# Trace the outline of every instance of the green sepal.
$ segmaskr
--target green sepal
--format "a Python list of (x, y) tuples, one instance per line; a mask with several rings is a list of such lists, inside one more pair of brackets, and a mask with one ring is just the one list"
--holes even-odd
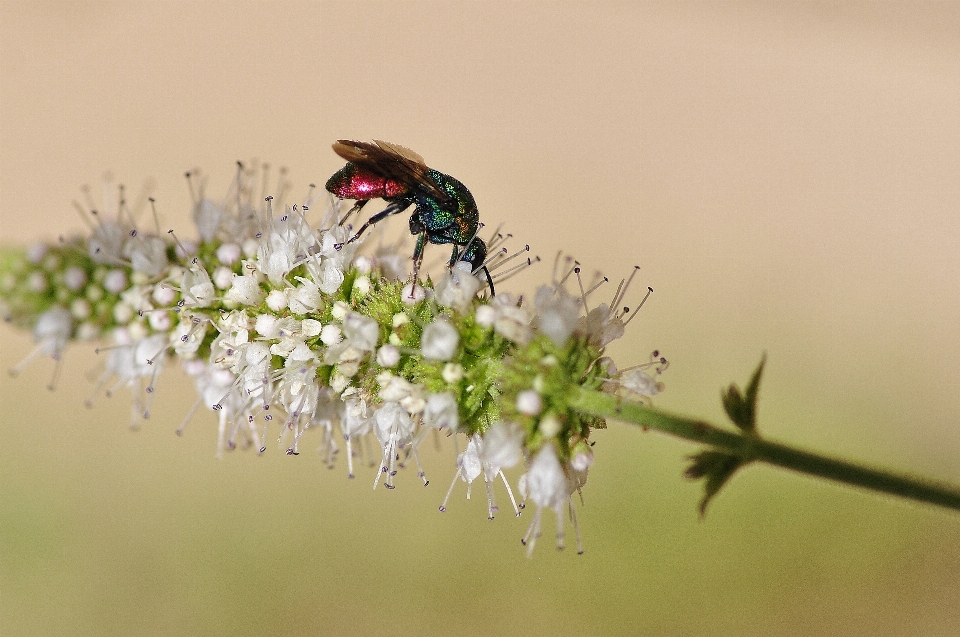
[(733, 423), (740, 429), (751, 434), (756, 433), (756, 404), (759, 385), (767, 354), (764, 354), (747, 387), (743, 393), (736, 384), (731, 384), (727, 390), (722, 393), (722, 402), (725, 410)]
[(736, 455), (721, 451), (711, 450), (705, 450), (688, 458), (692, 461), (684, 473), (686, 479), (695, 480), (705, 478), (704, 487), (704, 495), (699, 504), (699, 510), (701, 518), (705, 516), (706, 508), (708, 504), (726, 482), (731, 478), (735, 471), (746, 463), (743, 459)]

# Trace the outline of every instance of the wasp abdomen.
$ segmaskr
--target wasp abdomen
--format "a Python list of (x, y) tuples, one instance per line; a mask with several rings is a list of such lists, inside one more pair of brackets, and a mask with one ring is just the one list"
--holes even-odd
[(395, 180), (379, 176), (352, 163), (347, 163), (344, 167), (331, 176), (325, 185), (326, 189), (340, 199), (366, 200), (378, 198), (388, 199), (403, 195), (408, 192), (408, 188)]

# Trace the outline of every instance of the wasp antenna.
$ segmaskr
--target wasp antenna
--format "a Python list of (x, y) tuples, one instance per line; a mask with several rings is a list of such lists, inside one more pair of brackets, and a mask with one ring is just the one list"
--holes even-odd
[(624, 328), (636, 317), (642, 307), (653, 292), (653, 288), (648, 286), (647, 292), (638, 306), (634, 312), (627, 320), (624, 324)]

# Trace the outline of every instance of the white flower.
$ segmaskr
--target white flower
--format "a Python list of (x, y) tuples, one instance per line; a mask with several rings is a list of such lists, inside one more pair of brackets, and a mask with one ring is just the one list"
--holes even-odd
[[(176, 292), (173, 288), (163, 284), (159, 284), (152, 288), (151, 297), (155, 302), (161, 306), (169, 306), (173, 304), (176, 298)], [(123, 280), (123, 284), (117, 292), (119, 293), (126, 289), (126, 279), (124, 276)]]
[(318, 279), (317, 284), (320, 290), (327, 294), (333, 294), (338, 290), (343, 282), (345, 277), (342, 264), (332, 258), (328, 258), (323, 260), (318, 273)]
[(241, 247), (235, 243), (224, 243), (217, 248), (216, 255), (217, 259), (225, 266), (232, 266), (239, 261), (242, 255)]
[(446, 363), (441, 372), (441, 377), (447, 384), (453, 384), (458, 382), (464, 378), (464, 370), (463, 366), (457, 363)]
[(374, 485), (375, 489), (382, 473), (387, 473), (386, 484), (387, 488), (395, 488), (392, 481), (395, 474), (395, 463), (398, 449), (413, 441), (414, 423), (407, 413), (397, 402), (386, 402), (374, 413), (374, 432), (383, 450), (383, 455)]
[(519, 392), (516, 401), (516, 409), (521, 413), (530, 416), (537, 416), (541, 411), (543, 406), (540, 394), (534, 390), (530, 389)]
[(75, 292), (83, 288), (87, 281), (87, 273), (79, 267), (71, 266), (64, 271), (63, 278), (64, 284), (67, 289)]
[(182, 278), (181, 287), (181, 294), (185, 307), (204, 307), (209, 305), (214, 301), (215, 295), (215, 289), (206, 270), (199, 266), (194, 266), (189, 270), (185, 271)]
[(231, 288), (227, 291), (225, 296), (227, 300), (244, 305), (257, 305), (263, 298), (263, 294), (256, 276), (246, 275), (239, 275), (234, 277)]
[(123, 262), (123, 248), (128, 236), (128, 229), (115, 222), (105, 222), (97, 226), (88, 241), (88, 252), (92, 260), (98, 263), (104, 263), (114, 265)]
[(447, 319), (438, 319), (424, 327), (421, 339), (421, 348), (424, 359), (444, 361), (450, 360), (456, 353), (459, 342), (459, 335), (455, 327)]
[(196, 203), (193, 209), (192, 215), (202, 242), (209, 242), (215, 239), (221, 223), (225, 215), (225, 211), (219, 206), (209, 199), (202, 199)]
[(593, 342), (602, 347), (623, 336), (625, 330), (623, 322), (608, 305), (602, 304), (589, 312), (587, 316), (579, 318), (578, 330), (586, 334)]
[(427, 294), (427, 290), (422, 285), (410, 283), (404, 286), (401, 293), (401, 299), (404, 304), (412, 306), (418, 304), (426, 298)]
[(525, 434), (521, 428), (514, 423), (505, 423), (498, 420), (484, 435), (483, 461), (488, 475), (488, 481), (492, 482), (498, 472), (505, 468), (513, 467), (521, 461), (523, 453)]
[(662, 391), (662, 385), (640, 368), (636, 368), (624, 372), (619, 375), (618, 380), (619, 385), (629, 391), (642, 397), (651, 397), (656, 395)]
[(341, 430), (346, 441), (348, 469), (348, 478), (354, 478), (353, 463), (353, 455), (352, 442), (371, 431), (371, 420), (368, 416), (365, 400), (352, 398), (343, 402), (342, 414), (339, 420)]
[[(203, 341), (206, 334), (208, 323), (206, 321), (189, 317), (184, 317), (171, 334), (170, 340), (174, 347), (174, 351), (180, 356), (188, 359), (194, 355), (198, 350)], [(156, 314), (169, 317), (167, 313), (156, 313)]]
[(290, 309), (293, 313), (302, 315), (317, 311), (321, 307), (323, 303), (319, 288), (316, 284), (309, 280), (302, 277), (296, 277), (303, 284), (293, 290), (289, 298)]
[[(462, 261), (457, 263), (455, 267), (447, 270), (441, 275), (435, 286), (435, 298), (440, 306), (449, 307), (463, 313), (467, 312), (470, 308), (473, 300), (478, 292), (484, 284), (470, 272), (470, 264)], [(461, 269), (461, 264), (465, 264), (467, 269)]]
[(131, 241), (127, 244), (127, 249), (133, 270), (143, 274), (152, 279), (162, 274), (168, 265), (167, 252), (167, 244), (158, 237), (148, 237)]
[(256, 317), (254, 329), (255, 329), (257, 333), (266, 338), (275, 338), (278, 336), (280, 328), (278, 318), (271, 314), (261, 314)]
[(170, 313), (166, 311), (152, 311), (147, 315), (148, 319), (148, 322), (152, 330), (159, 332), (167, 332), (173, 327), (173, 320)]
[(319, 320), (311, 319), (304, 319), (301, 323), (301, 332), (303, 337), (307, 338), (316, 337), (322, 333), (322, 325)]
[[(267, 294), (265, 302), (268, 308), (275, 312), (279, 312), (287, 307), (288, 303), (287, 295), (281, 290), (274, 289)], [(306, 312), (295, 312), (296, 313), (302, 314)]]
[(49, 247), (44, 243), (34, 243), (27, 248), (26, 252), (26, 256), (29, 262), (36, 265), (42, 261), (49, 251)]
[(274, 285), (282, 285), (285, 277), (293, 268), (297, 260), (298, 243), (274, 231), (268, 231), (261, 240), (257, 253), (257, 267), (269, 280)]
[[(533, 335), (531, 324), (533, 317), (525, 308), (518, 306), (512, 295), (506, 293), (494, 297), (489, 306), (482, 306), (477, 310), (476, 319), (478, 324), (486, 326), (492, 325), (497, 333), (515, 343), (522, 346), (527, 344), (531, 339)], [(490, 308), (481, 312), (484, 307)]]
[(218, 289), (224, 290), (228, 290), (232, 285), (234, 273), (231, 269), (225, 266), (219, 266), (215, 268), (212, 276), (212, 280)]
[(342, 341), (343, 337), (341, 328), (334, 324), (328, 324), (323, 326), (320, 335), (320, 339), (325, 345), (330, 346), (336, 345)]
[(343, 321), (343, 329), (347, 340), (351, 346), (363, 351), (369, 352), (373, 352), (376, 348), (379, 335), (379, 324), (374, 320), (361, 314), (351, 311), (346, 314)]
[(353, 289), (353, 294), (359, 297), (365, 296), (370, 292), (371, 286), (371, 282), (369, 276), (361, 275), (354, 280)]
[(73, 329), (73, 318), (70, 312), (62, 308), (55, 307), (41, 314), (38, 318), (33, 330), (34, 341), (38, 343), (41, 352), (45, 354), (55, 356), (60, 354), (65, 348)]
[(92, 308), (89, 302), (84, 298), (77, 298), (72, 301), (70, 307), (70, 312), (73, 317), (81, 321), (90, 317), (92, 313)]
[(389, 344), (385, 344), (378, 349), (376, 359), (378, 364), (386, 368), (390, 368), (394, 367), (399, 363), (400, 357), (400, 351), (396, 346)]
[[(385, 402), (393, 402), (402, 403), (405, 408), (407, 399), (412, 397), (419, 399), (419, 395), (420, 387), (402, 377), (394, 375), (387, 371), (377, 375), (377, 381), (381, 388), (379, 394), (380, 399)], [(412, 410), (407, 409), (408, 413)]]
[(576, 327), (579, 316), (580, 302), (561, 288), (554, 288), (543, 286), (538, 289), (535, 298), (535, 306), (537, 310), (537, 326), (538, 330), (548, 336), (558, 347), (563, 345)]
[(103, 281), (103, 285), (106, 290), (113, 294), (118, 294), (124, 291), (128, 286), (128, 279), (126, 274), (123, 270), (117, 269), (111, 269), (105, 274)]
[(551, 413), (547, 413), (538, 423), (538, 430), (544, 437), (549, 439), (555, 437), (562, 429), (562, 423), (558, 420), (556, 416)]
[(33, 292), (39, 294), (45, 291), (48, 286), (48, 281), (46, 276), (40, 272), (32, 272), (28, 279), (28, 289)]
[(428, 394), (423, 412), (423, 422), (426, 427), (441, 429), (445, 427), (456, 433), (459, 426), (459, 408), (455, 396), (450, 392)]
[(532, 553), (537, 538), (540, 534), (543, 508), (554, 511), (557, 521), (558, 548), (562, 549), (564, 545), (564, 505), (568, 504), (571, 491), (570, 482), (558, 458), (552, 444), (545, 444), (535, 456), (528, 471), (519, 479), (519, 490), (524, 499), (530, 499), (538, 508), (522, 542), (528, 547), (528, 556)]

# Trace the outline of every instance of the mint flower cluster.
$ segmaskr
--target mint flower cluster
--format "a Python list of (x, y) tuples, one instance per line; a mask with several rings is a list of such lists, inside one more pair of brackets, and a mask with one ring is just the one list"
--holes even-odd
[[(582, 489), (594, 459), (590, 432), (605, 425), (604, 418), (581, 411), (573, 401), (580, 389), (649, 399), (663, 389), (658, 377), (667, 363), (656, 351), (646, 363), (620, 371), (603, 352), (636, 314), (623, 306), (633, 278), (621, 282), (607, 302), (594, 302), (606, 278), (585, 285), (577, 264), (557, 257), (551, 284), (539, 288), (531, 299), (499, 290), (495, 296), (466, 260), (423, 281), (410, 281), (410, 255), (397, 246), (348, 243), (353, 228), (343, 223), (339, 199), (319, 201), (312, 188), (302, 203), (292, 205), (254, 194), (261, 182), (259, 171), (242, 167), (222, 202), (195, 194), (192, 213), (199, 235), (195, 241), (139, 228), (123, 199), (114, 215), (84, 209), (92, 230), (89, 237), (0, 251), (0, 297), (5, 317), (32, 332), (37, 347), (13, 372), (40, 354), (58, 359), (70, 341), (101, 341), (105, 369), (90, 397), (128, 387), (133, 395), (132, 425), (148, 417), (160, 372), (177, 360), (192, 379), (199, 394), (183, 425), (202, 407), (214, 411), (218, 425), (218, 452), (244, 446), (263, 452), (274, 435), (287, 454), (298, 454), (304, 435), (319, 435), (322, 461), (332, 464), (345, 454), (347, 475), (352, 478), (369, 440), (377, 442), (372, 483), (394, 489), (401, 468), (415, 465), (422, 484), (427, 484), (417, 447), (432, 430), (459, 437), (452, 481), (439, 509), (445, 510), (458, 482), (465, 482), (468, 498), (472, 484), (482, 477), (490, 519), (497, 513), (495, 490), (503, 491), (517, 516), (527, 501), (537, 506), (523, 540), (531, 552), (541, 531), (543, 510), (556, 513), (558, 546), (562, 548), (567, 515), (577, 529), (572, 496)], [(487, 268), (501, 281), (529, 248), (510, 255), (498, 234), (491, 241)], [(503, 470), (523, 466), (515, 493)], [(325, 213), (311, 221), (320, 206)]]

